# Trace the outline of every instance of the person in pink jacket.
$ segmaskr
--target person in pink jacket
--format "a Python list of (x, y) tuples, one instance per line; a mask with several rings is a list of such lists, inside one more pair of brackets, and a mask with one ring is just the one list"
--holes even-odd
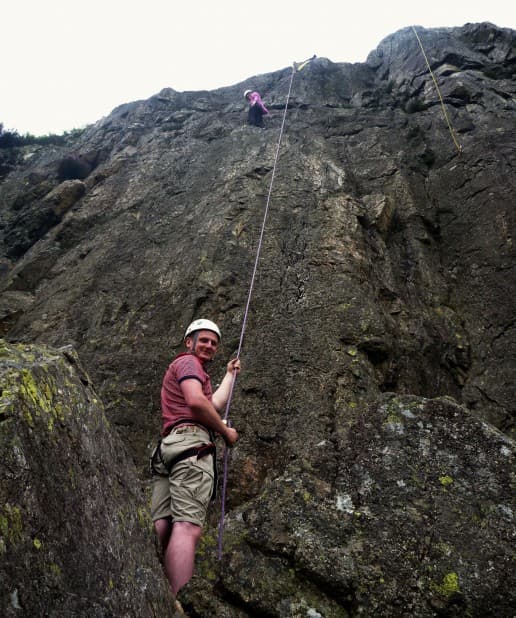
[(262, 128), (264, 128), (263, 115), (268, 115), (269, 113), (262, 100), (259, 93), (256, 91), (246, 90), (243, 95), (249, 103), (248, 120), (248, 124)]

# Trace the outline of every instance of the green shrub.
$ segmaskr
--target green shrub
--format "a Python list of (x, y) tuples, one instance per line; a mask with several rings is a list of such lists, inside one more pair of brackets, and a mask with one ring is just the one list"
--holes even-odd
[(62, 135), (50, 134), (39, 136), (35, 136), (29, 133), (21, 135), (15, 130), (5, 130), (3, 123), (0, 123), (0, 149), (4, 149), (24, 146), (29, 145), (64, 145), (69, 139), (73, 139), (81, 135), (85, 129), (74, 129), (70, 131), (65, 131)]

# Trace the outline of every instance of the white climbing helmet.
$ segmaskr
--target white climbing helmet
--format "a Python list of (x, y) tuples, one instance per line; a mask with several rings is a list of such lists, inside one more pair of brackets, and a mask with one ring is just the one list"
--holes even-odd
[(246, 98), (248, 94), (249, 94), (253, 91), (251, 90), (247, 89), (249, 90), (245, 90), (244, 93), (244, 98)]
[(218, 336), (219, 342), (221, 339), (221, 334), (220, 330), (217, 325), (213, 322), (209, 320), (205, 319), (197, 319), (192, 322), (187, 328), (184, 336), (184, 340), (193, 333), (200, 330), (208, 330), (213, 332)]

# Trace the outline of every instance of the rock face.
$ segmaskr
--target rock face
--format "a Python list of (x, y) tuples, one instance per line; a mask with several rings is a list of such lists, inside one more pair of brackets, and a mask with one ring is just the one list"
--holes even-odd
[[(446, 398), (427, 400), (415, 397), (386, 395), (378, 404), (343, 417), (332, 435), (315, 446), (316, 462), (294, 461), (268, 478), (259, 498), (235, 510), (227, 524), (229, 551), (220, 586), (226, 594), (254, 608), (256, 615), (308, 616), (311, 608), (324, 616), (366, 615), (371, 616), (510, 616), (516, 599), (503, 582), (512, 579), (511, 537), (514, 531), (514, 501), (510, 489), (514, 458), (514, 443), (492, 427), (471, 417), (465, 410)], [(258, 568), (246, 569), (246, 564), (256, 564)]]
[[(514, 432), (514, 188), (515, 32), (488, 24), (471, 24), (455, 29), (417, 30), (436, 77), (461, 154), (453, 140), (413, 29), (404, 29), (385, 39), (363, 64), (337, 64), (316, 57), (294, 77), (242, 357), (243, 366), (230, 415), (242, 435), (229, 472), (229, 543), (224, 571), (212, 566), (209, 550), (199, 563), (205, 578), (193, 584), (191, 602), (206, 615), (421, 615), (506, 615), (510, 586), (505, 574), (511, 506), (503, 463), (513, 444), (507, 438)], [(153, 98), (119, 107), (67, 146), (24, 150), (0, 185), (3, 260), (0, 305), (1, 333), (10, 340), (74, 346), (143, 477), (149, 446), (157, 432), (160, 382), (169, 360), (180, 348), (183, 329), (195, 316), (215, 319), (223, 329), (223, 351), (211, 370), (215, 383), (238, 343), (291, 72), (288, 68), (213, 92), (179, 93), (167, 88)], [(265, 131), (247, 126), (243, 92), (248, 86), (259, 90), (272, 113)], [(87, 161), (89, 168), (62, 183), (62, 162), (72, 158)], [(478, 500), (473, 482), (477, 446), (487, 462)]]
[(77, 616), (90, 617), (171, 615), (171, 600), (167, 585), (155, 574), (160, 572), (160, 566), (149, 538), (152, 527), (143, 493), (139, 490), (134, 467), (129, 462), (122, 443), (110, 429), (101, 403), (72, 350), (59, 352), (26, 345), (10, 346), (2, 341), (0, 351), (0, 448), (3, 456), (0, 474), (0, 614), (6, 617), (33, 616)]

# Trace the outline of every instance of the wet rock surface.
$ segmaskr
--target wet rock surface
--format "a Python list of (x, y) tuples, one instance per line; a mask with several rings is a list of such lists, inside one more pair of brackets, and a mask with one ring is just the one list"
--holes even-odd
[[(295, 75), (242, 356), (243, 370), (230, 413), (242, 436), (231, 464), (228, 504), (230, 530), (224, 571), (210, 561), (217, 511), (213, 511), (199, 565), (205, 578), (194, 581), (189, 600), (197, 615), (359, 615), (485, 615), (491, 598), (493, 615), (505, 615), (509, 593), (505, 562), (509, 506), (506, 471), (491, 457), (514, 432), (514, 158), (515, 32), (488, 24), (468, 24), (462, 28), (417, 30), (437, 79), (455, 136), (454, 142), (413, 29), (407, 28), (387, 37), (363, 64), (339, 64), (318, 57)], [(222, 374), (226, 358), (236, 350), (291, 72), (288, 68), (212, 92), (180, 93), (168, 88), (148, 100), (122, 105), (65, 147), (24, 149), (0, 182), (1, 272), (0, 330), (9, 340), (75, 347), (105, 405), (107, 415), (145, 480), (146, 458), (158, 429), (159, 388), (166, 365), (180, 348), (183, 329), (196, 316), (213, 318), (223, 328), (223, 348), (211, 371), (215, 384)], [(258, 88), (272, 113), (264, 131), (247, 126), (243, 89)], [(480, 483), (486, 512), (475, 501), (472, 477), (479, 469), (469, 450), (479, 445), (495, 492)], [(62, 162), (80, 155), (89, 167), (62, 182)], [(404, 401), (417, 420), (392, 412), (402, 423), (385, 421), (386, 408)], [(426, 427), (431, 445), (422, 455), (418, 448)], [(376, 465), (387, 458), (392, 468), (382, 474)], [(56, 215), (56, 194), (66, 205)], [(444, 439), (442, 457), (433, 442)], [(291, 520), (292, 528), (282, 532), (283, 520)]]

